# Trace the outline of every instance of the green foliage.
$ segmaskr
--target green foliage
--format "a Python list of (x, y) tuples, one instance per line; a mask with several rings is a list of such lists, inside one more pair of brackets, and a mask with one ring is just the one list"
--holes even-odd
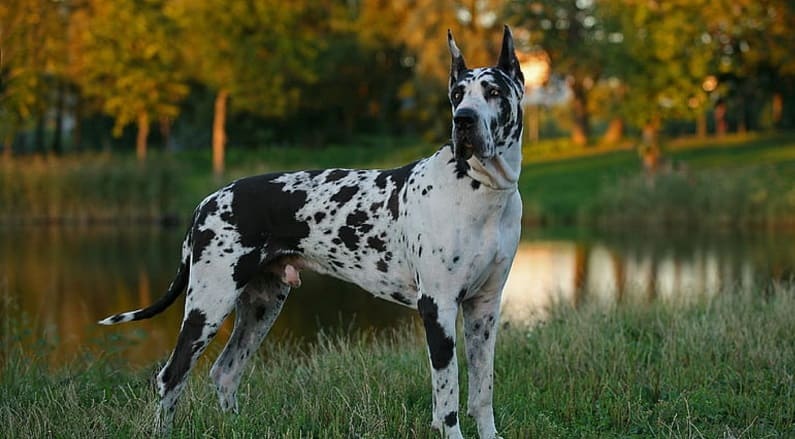
[[(795, 433), (792, 370), (795, 358), (791, 335), (795, 329), (795, 286), (778, 284), (766, 294), (758, 289), (724, 291), (713, 299), (681, 304), (659, 301), (649, 304), (621, 304), (609, 311), (587, 303), (576, 309), (560, 304), (545, 323), (532, 329), (516, 326), (502, 329), (497, 343), (494, 402), (497, 427), (505, 437), (579, 438), (584, 437), (786, 437)], [(209, 360), (195, 369), (177, 412), (174, 437), (212, 436), (217, 437), (435, 437), (429, 426), (431, 401), (427, 354), (418, 326), (391, 334), (321, 335), (310, 348), (267, 343), (244, 377), (238, 396), (241, 410), (238, 415), (221, 414), (208, 377)], [(0, 423), (4, 437), (127, 437), (148, 435), (156, 399), (149, 382), (157, 366), (132, 371), (112, 353), (96, 358), (84, 357), (65, 367), (49, 369), (44, 358), (11, 348), (3, 363), (0, 378)], [(477, 434), (472, 418), (460, 416), (465, 436)], [(462, 412), (466, 399), (465, 361), (461, 361)], [(123, 341), (105, 340), (110, 349)]]
[(250, 2), (204, 1), (200, 2), (176, 0), (167, 3), (164, 13), (179, 27), (178, 45), (172, 49), (184, 56), (185, 64), (181, 69), (185, 74), (216, 91), (223, 89), (228, 90), (237, 109), (268, 116), (283, 116), (299, 102), (301, 87), (314, 79), (312, 61), (321, 42), (317, 40), (314, 29), (306, 25), (306, 18), (311, 10), (305, 2), (262, 1)]
[[(697, 122), (701, 133), (707, 129), (707, 113), (719, 98), (727, 103), (727, 122), (739, 130), (791, 126), (795, 63), (790, 52), (795, 43), (790, 27), (794, 8), (788, 0), (605, 1), (601, 0), (446, 1), (282, 2), (273, 0), (248, 2), (169, 0), (73, 1), (7, 0), (0, 7), (0, 138), (6, 144), (17, 142), (17, 150), (43, 151), (43, 138), (51, 133), (58, 148), (74, 120), (78, 127), (96, 111), (115, 118), (114, 134), (135, 121), (145, 137), (150, 125), (158, 124), (167, 142), (172, 123), (186, 130), (194, 102), (180, 106), (186, 95), (208, 91), (220, 97), (230, 96), (230, 112), (247, 123), (228, 123), (238, 131), (254, 126), (259, 136), (281, 142), (320, 145), (365, 133), (418, 135), (437, 141), (449, 135), (449, 108), (444, 91), (450, 64), (444, 34), (450, 28), (461, 42), (469, 66), (492, 65), (497, 55), (502, 22), (513, 24), (518, 48), (522, 51), (543, 49), (550, 55), (552, 71), (567, 79), (573, 97), (569, 127), (579, 143), (586, 144), (592, 117), (599, 122), (623, 120), (628, 128), (655, 127), (668, 120)], [(202, 101), (197, 114), (213, 113), (213, 102)], [(703, 85), (707, 77), (717, 80), (717, 89), (705, 91)], [(211, 131), (210, 118), (204, 118), (200, 130)], [(243, 136), (229, 135), (230, 144)], [(77, 127), (73, 144), (80, 143)]]
[(48, 103), (48, 95), (52, 92), (53, 76), (62, 75), (66, 60), (64, 55), (65, 45), (62, 36), (67, 27), (59, 10), (46, 0), (9, 0), (0, 5), (0, 140), (6, 140), (16, 134), (18, 130), (46, 111)]
[(124, 0), (109, 2), (97, 0), (88, 2), (86, 6), (74, 12), (71, 23), (74, 30), (73, 51), (73, 61), (70, 67), (72, 77), (85, 97), (99, 101), (104, 112), (115, 117), (114, 135), (120, 135), (124, 126), (135, 121), (142, 122), (142, 116), (148, 121), (176, 117), (178, 113), (178, 103), (188, 92), (179, 52), (172, 44), (177, 35), (175, 23), (163, 14), (163, 0)]

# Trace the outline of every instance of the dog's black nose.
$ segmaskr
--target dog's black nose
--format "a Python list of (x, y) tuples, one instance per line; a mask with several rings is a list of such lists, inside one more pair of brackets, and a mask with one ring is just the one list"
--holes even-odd
[(470, 128), (475, 124), (477, 120), (477, 113), (473, 109), (467, 108), (463, 108), (456, 111), (453, 118), (457, 129)]

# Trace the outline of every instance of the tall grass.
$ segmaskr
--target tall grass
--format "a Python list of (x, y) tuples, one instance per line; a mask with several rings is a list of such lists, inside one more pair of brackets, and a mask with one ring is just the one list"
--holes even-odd
[[(505, 437), (581, 438), (586, 437), (735, 438), (788, 437), (795, 435), (795, 319), (795, 285), (784, 285), (761, 291), (727, 291), (710, 301), (686, 305), (659, 302), (642, 305), (621, 305), (609, 310), (589, 306), (573, 309), (563, 306), (556, 308), (547, 322), (535, 328), (513, 326), (502, 329), (497, 347), (495, 408), (498, 427)], [(322, 337), (310, 348), (268, 344), (246, 374), (239, 394), (241, 410), (238, 415), (221, 415), (207, 375), (208, 363), (195, 370), (178, 412), (174, 437), (438, 437), (429, 427), (431, 403), (428, 364), (421, 334), (409, 329), (384, 337), (362, 334)], [(0, 427), (3, 437), (125, 437), (146, 435), (154, 413), (155, 395), (149, 382), (157, 367), (131, 371), (116, 355), (84, 360), (53, 371), (41, 361), (18, 351), (7, 356), (0, 380)], [(477, 435), (473, 421), (462, 415), (463, 431), (468, 438)], [(462, 408), (466, 399), (464, 367), (462, 363)]]
[(179, 178), (180, 168), (175, 160), (166, 158), (148, 163), (145, 167), (137, 164), (133, 160), (102, 154), (59, 158), (37, 157), (22, 158), (0, 162), (0, 221), (5, 223), (26, 222), (51, 223), (56, 222), (149, 221), (158, 219), (174, 211), (182, 183)]
[(790, 170), (779, 169), (773, 166), (751, 166), (728, 171), (724, 169), (709, 169), (666, 173), (650, 177), (638, 174), (622, 178), (603, 186), (595, 197), (588, 201), (581, 212), (581, 218), (585, 221), (595, 223), (603, 227), (612, 227), (633, 224), (660, 228), (686, 226), (719, 227), (774, 227), (795, 225), (795, 164)]
[(373, 167), (386, 168), (409, 162), (432, 152), (434, 148), (404, 140), (380, 141), (370, 139), (349, 147), (334, 146), (318, 150), (281, 147), (273, 147), (250, 150), (229, 149), (226, 175), (216, 179), (211, 172), (209, 152), (194, 150), (175, 152), (151, 151), (146, 163), (137, 163), (130, 155), (112, 155), (108, 153), (89, 153), (58, 157), (24, 156), (0, 162), (0, 223), (67, 223), (155, 221), (172, 218), (188, 219), (194, 208), (207, 194), (234, 179), (249, 175), (285, 170), (334, 167)]

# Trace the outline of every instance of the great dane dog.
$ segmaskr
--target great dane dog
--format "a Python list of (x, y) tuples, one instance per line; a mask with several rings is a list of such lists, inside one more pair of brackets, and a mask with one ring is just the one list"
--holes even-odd
[(521, 201), (517, 186), (521, 163), (523, 77), (515, 53), (511, 32), (506, 25), (498, 63), (495, 67), (468, 69), (451, 33), (447, 32), (452, 61), (448, 90), (453, 114), (452, 141), (427, 158), (396, 169), (382, 170), (331, 169), (266, 174), (237, 180), (205, 198), (197, 208), (183, 243), (179, 268), (165, 295), (147, 308), (111, 316), (99, 322), (106, 325), (149, 318), (165, 310), (187, 286), (184, 317), (174, 351), (156, 378), (160, 399), (155, 431), (168, 432), (188, 374), (231, 310), (235, 309), (235, 327), (229, 340), (210, 372), (223, 410), (237, 411), (236, 394), (246, 363), (268, 333), (292, 287), (300, 286), (299, 272), (304, 268), (353, 282), (374, 295), (418, 310), (425, 327), (432, 376), (433, 426), (452, 438), (460, 437), (458, 367), (455, 351), (457, 310), (462, 307), (469, 379), (468, 413), (475, 418), (481, 438), (493, 438), (497, 435), (492, 407), (493, 359), (502, 290), (520, 238)]

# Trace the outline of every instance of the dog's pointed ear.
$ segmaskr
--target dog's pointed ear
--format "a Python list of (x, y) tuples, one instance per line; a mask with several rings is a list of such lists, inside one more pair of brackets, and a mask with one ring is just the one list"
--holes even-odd
[(456, 44), (450, 29), (448, 29), (448, 44), (452, 59), (451, 66), (449, 87), (452, 87), (453, 84), (458, 81), (467, 70), (465, 62), (460, 50)]
[(497, 66), (501, 70), (514, 79), (523, 86), (524, 84), (524, 79), (515, 51), (513, 39), (509, 26), (505, 25), (501, 51)]

